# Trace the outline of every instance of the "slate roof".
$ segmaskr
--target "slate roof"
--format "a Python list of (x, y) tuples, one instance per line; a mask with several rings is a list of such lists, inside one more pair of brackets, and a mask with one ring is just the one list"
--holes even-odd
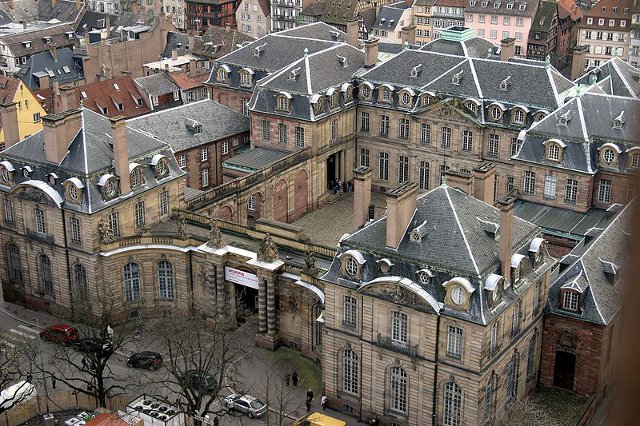
[[(82, 99), (84, 107), (108, 117), (112, 117), (123, 115), (128, 118), (134, 117), (148, 113), (151, 111), (145, 102), (143, 97), (131, 76), (126, 76), (99, 82), (78, 87), (75, 90), (77, 105)], [(123, 109), (116, 108), (116, 103), (121, 104)], [(136, 100), (142, 101), (141, 106)], [(107, 112), (103, 113), (106, 106)]]
[[(132, 128), (137, 129), (167, 141), (175, 152), (181, 151), (249, 131), (249, 118), (212, 100), (206, 99), (158, 112), (153, 113), (130, 120), (127, 124)], [(193, 120), (201, 124), (201, 133), (195, 133), (187, 126)]]
[(538, 7), (536, 14), (531, 23), (531, 28), (529, 34), (529, 38), (532, 39), (535, 32), (545, 33), (549, 33), (553, 27), (553, 19), (557, 12), (557, 7), (556, 3), (544, 1), (542, 1)]
[[(69, 143), (68, 152), (60, 164), (47, 163), (44, 148), (44, 130), (30, 136), (0, 153), (0, 159), (10, 161), (17, 171), (24, 165), (28, 165), (34, 170), (29, 177), (25, 179), (20, 172), (14, 175), (16, 185), (28, 180), (48, 182), (48, 174), (53, 171), (58, 177), (56, 184), (52, 185), (47, 184), (62, 197), (64, 193), (63, 183), (69, 178), (76, 177), (84, 184), (86, 193), (80, 206), (65, 202), (65, 209), (91, 213), (110, 207), (116, 203), (119, 198), (107, 201), (103, 200), (97, 183), (101, 176), (107, 174), (114, 174), (113, 159), (113, 152), (111, 144), (111, 124), (109, 119), (88, 109), (81, 109), (83, 124), (80, 130)], [(164, 184), (168, 181), (185, 175), (178, 165), (168, 144), (127, 126), (126, 131), (129, 159), (130, 163), (135, 162), (145, 166), (144, 176), (146, 184), (139, 186), (132, 191), (134, 196)], [(170, 176), (157, 182), (149, 163), (155, 154), (164, 155), (168, 160)], [(0, 190), (5, 191), (9, 189), (0, 185)]]
[(151, 96), (159, 96), (165, 94), (172, 93), (179, 88), (163, 71), (162, 72), (148, 76), (140, 77), (134, 79), (135, 83), (147, 93)]
[[(400, 19), (405, 10), (409, 7), (403, 3), (396, 3), (396, 4), (384, 6), (381, 9), (377, 17), (373, 28), (388, 31), (394, 31), (394, 29), (400, 25)], [(412, 22), (405, 22), (404, 25), (408, 25)]]
[[(511, 290), (507, 290), (502, 305), (490, 311), (487, 304), (487, 295), (483, 295), (484, 281), (492, 273), (500, 274), (500, 263), (498, 259), (499, 242), (485, 231), (485, 222), (499, 223), (499, 210), (456, 189), (443, 185), (417, 197), (417, 208), (397, 249), (386, 248), (386, 237), (387, 215), (342, 239), (338, 251), (339, 255), (349, 250), (358, 251), (365, 261), (362, 278), (356, 282), (341, 277), (339, 271), (339, 259), (335, 258), (330, 268), (321, 279), (356, 289), (362, 284), (386, 276), (402, 277), (417, 283), (417, 272), (427, 268), (434, 276), (429, 284), (420, 286), (439, 302), (444, 301), (445, 292), (441, 284), (455, 277), (467, 279), (473, 288), (470, 312), (457, 312), (446, 310), (447, 314), (483, 324), (487, 323), (518, 296)], [(539, 227), (514, 216), (513, 243), (513, 252), (528, 256), (529, 245), (540, 233)], [(426, 233), (421, 243), (409, 242), (411, 231), (421, 226)], [(389, 274), (382, 274), (375, 263), (383, 258), (389, 259), (393, 265)], [(524, 262), (525, 276), (532, 275), (531, 262)], [(547, 255), (545, 259), (547, 267), (551, 264)]]
[(84, 36), (85, 31), (90, 31), (96, 29), (105, 29), (107, 24), (107, 15), (109, 18), (109, 23), (111, 26), (115, 23), (118, 18), (118, 15), (108, 15), (110, 14), (95, 11), (87, 10), (83, 15), (81, 19), (77, 23), (75, 31), (78, 36)]
[[(505, 16), (528, 17), (534, 18), (539, 2), (526, 0), (505, 1), (483, 0), (464, 0), (464, 9), (465, 13), (473, 13)], [(520, 8), (524, 4), (524, 11)], [(511, 4), (511, 9), (507, 6)], [(494, 5), (500, 5), (496, 8)]]
[(256, 40), (255, 38), (239, 32), (235, 30), (228, 30), (229, 27), (222, 28), (222, 27), (209, 26), (203, 37), (196, 36), (195, 41), (195, 45), (192, 53), (198, 55), (204, 56), (211, 59), (217, 59), (227, 54), (236, 49), (238, 45)]
[(228, 168), (241, 170), (247, 172), (253, 172), (264, 168), (292, 154), (291, 152), (281, 151), (260, 147), (255, 148), (236, 155), (228, 159), (223, 163), (223, 167)]
[(421, 47), (420, 50), (428, 51), (459, 56), (465, 56), (479, 58), (486, 58), (489, 54), (489, 49), (495, 55), (500, 47), (489, 41), (479, 37), (474, 37), (468, 40), (456, 41), (448, 40), (441, 38), (432, 41)]
[(172, 55), (172, 51), (176, 48), (178, 56), (189, 54), (189, 38), (186, 33), (169, 31), (167, 34), (167, 42), (164, 50), (162, 56), (169, 59)]
[[(597, 324), (606, 325), (613, 319), (620, 309), (622, 302), (624, 280), (626, 276), (627, 268), (631, 261), (628, 257), (628, 242), (630, 238), (631, 218), (634, 203), (630, 203), (597, 237), (589, 241), (584, 240), (574, 248), (568, 257), (570, 265), (554, 274), (549, 291), (549, 299), (547, 307), (547, 311), (554, 314)], [(580, 276), (582, 293), (580, 300), (581, 312), (571, 312), (560, 308), (561, 298), (561, 288), (575, 279)], [(611, 262), (620, 267), (615, 274), (616, 280), (612, 283), (604, 272), (611, 272), (611, 265), (607, 262)]]
[(18, 77), (32, 90), (40, 89), (38, 75), (48, 75), (48, 71), (53, 71), (54, 76), (49, 76), (49, 81), (50, 87), (55, 80), (60, 84), (68, 83), (84, 79), (83, 70), (81, 64), (81, 60), (76, 58), (72, 50), (66, 47), (56, 49), (57, 55), (57, 60), (54, 59), (49, 50), (35, 54), (16, 72), (16, 77)]
[[(67, 46), (72, 46), (76, 41), (74, 30), (72, 26), (67, 24), (62, 24), (49, 27), (48, 28), (34, 31), (29, 31), (3, 37), (3, 43), (8, 47), (15, 57), (31, 55), (48, 50), (51, 46), (55, 46), (59, 48)], [(31, 47), (27, 48), (22, 42), (31, 41)], [(51, 45), (45, 42), (45, 37), (51, 37)], [(74, 37), (70, 39), (67, 35), (69, 32), (74, 33)]]
[(586, 85), (597, 84), (604, 92), (612, 95), (632, 97), (636, 98), (640, 97), (640, 71), (626, 62), (618, 58), (612, 58), (601, 65), (588, 71), (588, 72), (575, 80), (575, 84)]
[[(607, 170), (623, 172), (626, 170), (627, 150), (638, 145), (637, 136), (640, 132), (640, 100), (592, 93), (585, 93), (572, 99), (539, 122), (534, 124), (525, 134), (522, 147), (514, 159), (541, 164), (552, 167), (593, 174), (598, 171), (598, 148), (607, 142), (616, 144), (621, 151), (616, 168), (608, 167)], [(543, 142), (554, 137), (565, 143), (561, 163), (546, 161)], [(624, 123), (622, 129), (613, 128), (613, 121), (623, 112)], [(559, 123), (560, 117), (567, 114), (569, 119), (566, 125)]]
[(33, 21), (37, 20), (42, 21), (48, 21), (55, 19), (61, 22), (72, 22), (76, 21), (85, 8), (84, 2), (81, 2), (81, 8), (77, 11), (75, 0), (58, 0), (53, 7), (51, 1), (25, 0), (14, 0), (14, 9), (9, 8), (9, 2), (4, 2), (0, 3), (0, 8), (4, 14), (12, 17), (12, 21)]
[[(346, 33), (337, 29), (329, 24), (322, 22), (316, 22), (277, 32), (277, 35), (282, 36), (297, 38), (331, 41), (346, 41)], [(338, 40), (336, 40), (336, 35), (338, 35)]]

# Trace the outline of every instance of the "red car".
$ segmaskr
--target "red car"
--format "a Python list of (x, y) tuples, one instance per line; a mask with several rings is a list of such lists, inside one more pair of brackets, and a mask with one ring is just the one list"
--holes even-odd
[(43, 340), (50, 341), (58, 343), (71, 343), (77, 341), (80, 337), (77, 329), (67, 324), (55, 324), (55, 325), (48, 327), (44, 329), (40, 332), (40, 336)]

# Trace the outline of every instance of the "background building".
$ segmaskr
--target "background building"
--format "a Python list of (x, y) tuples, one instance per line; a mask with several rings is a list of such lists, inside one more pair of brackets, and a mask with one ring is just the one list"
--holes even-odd
[(9, 146), (41, 130), (42, 128), (42, 117), (46, 114), (39, 101), (20, 79), (3, 76), (0, 76), (0, 99), (2, 103), (0, 119), (0, 149), (4, 149), (5, 145)]
[(235, 13), (236, 13), (237, 30), (252, 37), (260, 37), (269, 33), (271, 26), (270, 17), (271, 17), (269, 0), (241, 0)]

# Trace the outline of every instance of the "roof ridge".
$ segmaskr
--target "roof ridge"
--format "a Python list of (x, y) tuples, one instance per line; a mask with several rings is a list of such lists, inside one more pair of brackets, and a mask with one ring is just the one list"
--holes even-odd
[(449, 187), (447, 186), (441, 185), (440, 188), (443, 188), (450, 206), (455, 220), (462, 236), (466, 247), (473, 264), (475, 270), (477, 275), (480, 276), (480, 272), (478, 267), (474, 256), (469, 244), (465, 233), (462, 227), (457, 213), (450, 196), (449, 191)]

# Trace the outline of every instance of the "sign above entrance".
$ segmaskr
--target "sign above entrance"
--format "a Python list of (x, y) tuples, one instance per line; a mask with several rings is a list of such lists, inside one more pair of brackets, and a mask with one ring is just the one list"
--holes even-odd
[(225, 267), (225, 280), (241, 285), (256, 289), (258, 289), (258, 279), (257, 275), (250, 273), (226, 266)]

